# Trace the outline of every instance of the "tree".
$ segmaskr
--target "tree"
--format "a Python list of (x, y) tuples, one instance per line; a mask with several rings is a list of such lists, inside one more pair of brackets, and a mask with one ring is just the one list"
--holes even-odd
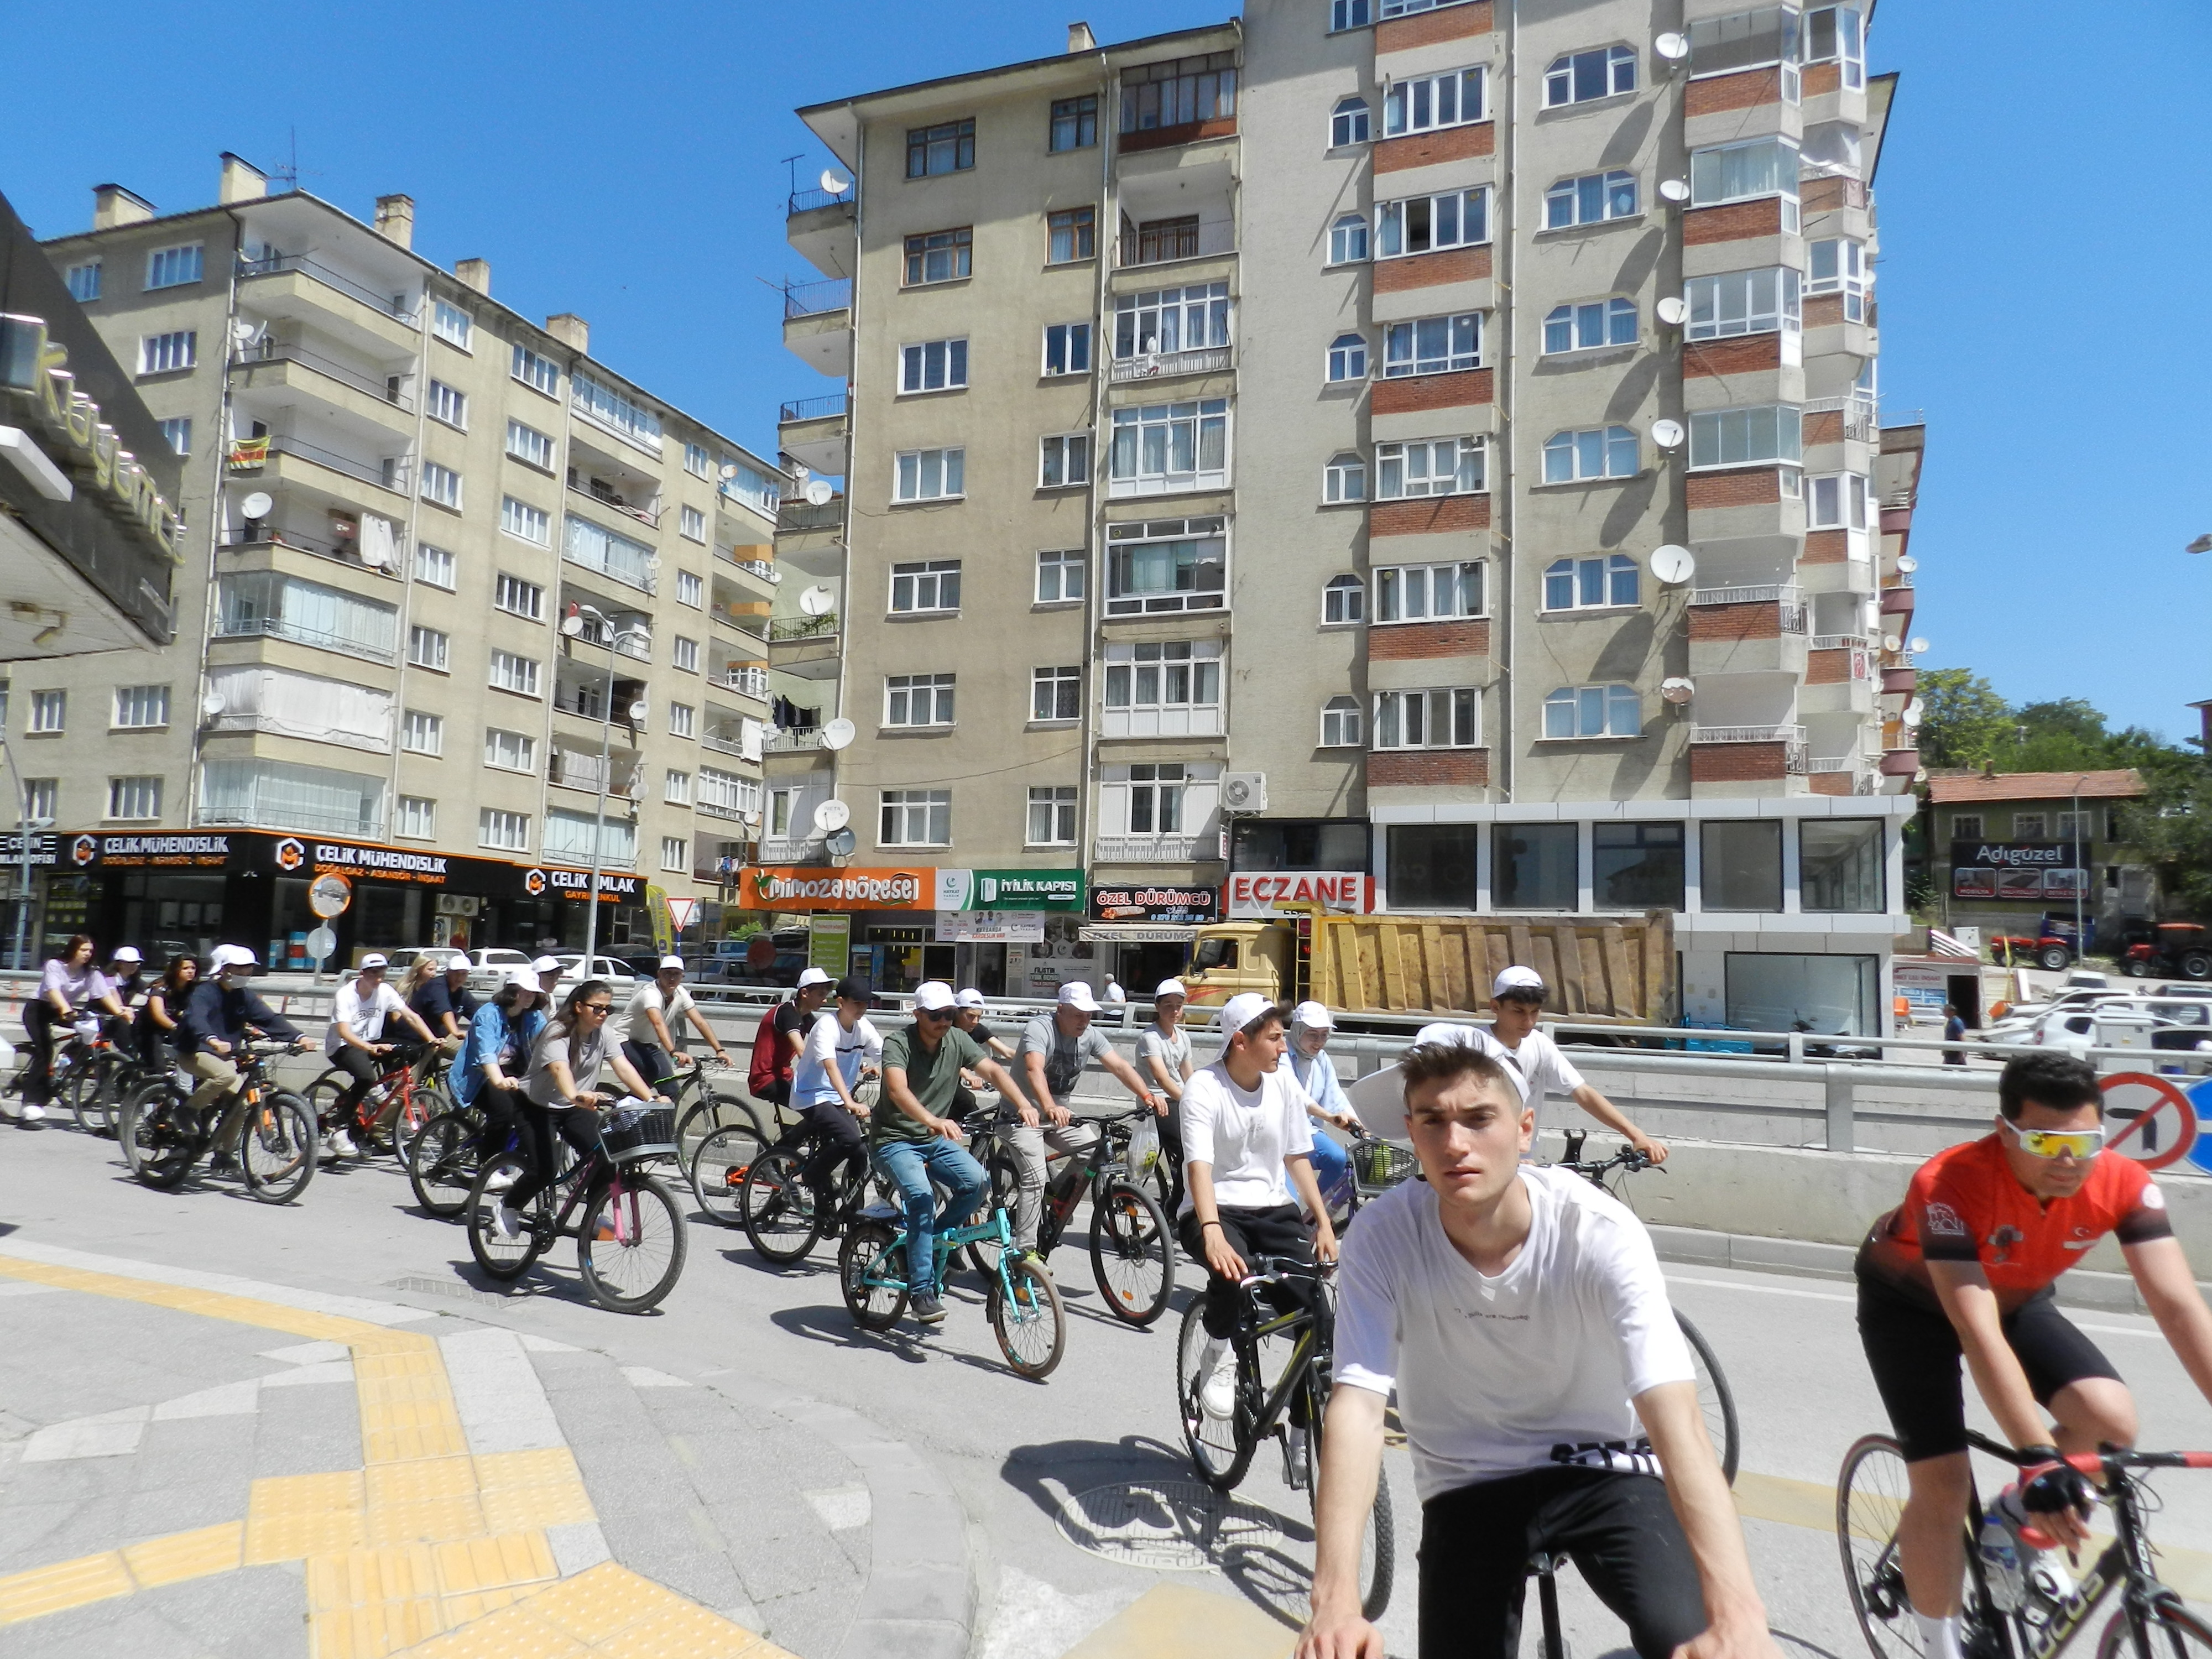
[(2124, 813), (2122, 832), (2155, 872), (2168, 907), (2195, 918), (2212, 920), (2212, 770), (2196, 762), (2189, 772), (2154, 781), (2149, 797)]
[(2015, 740), (2014, 710), (1985, 679), (1962, 668), (1922, 671), (1917, 678), (1917, 693), (1924, 708), (1917, 741), (1923, 763), (1934, 767), (1984, 766), (1992, 763), (1999, 748)]

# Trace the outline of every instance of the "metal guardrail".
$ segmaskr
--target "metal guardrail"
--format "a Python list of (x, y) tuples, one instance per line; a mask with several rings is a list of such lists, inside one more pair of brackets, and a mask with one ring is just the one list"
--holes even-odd
[(398, 308), (403, 296), (378, 294), (356, 280), (305, 256), (277, 255), (258, 260), (241, 259), (239, 269), (241, 280), (295, 271), (347, 295), (410, 328), (420, 328), (419, 315)]
[(371, 374), (296, 345), (264, 340), (253, 348), (234, 354), (229, 366), (232, 370), (249, 370), (264, 365), (297, 362), (322, 375), (348, 386), (376, 400), (391, 404), (404, 412), (413, 412), (415, 404), (410, 397)]
[(787, 198), (787, 216), (793, 216), (829, 206), (841, 204), (851, 207), (856, 200), (849, 185), (845, 191), (835, 192), (818, 188), (792, 192)]
[(839, 630), (839, 618), (835, 611), (816, 616), (787, 617), (773, 618), (768, 636), (771, 641), (781, 641), (834, 637)]
[(830, 313), (851, 307), (853, 286), (848, 277), (799, 284), (788, 284), (784, 289), (786, 320)]
[(842, 392), (809, 398), (784, 401), (780, 407), (779, 423), (787, 423), (843, 415), (848, 411), (848, 395)]

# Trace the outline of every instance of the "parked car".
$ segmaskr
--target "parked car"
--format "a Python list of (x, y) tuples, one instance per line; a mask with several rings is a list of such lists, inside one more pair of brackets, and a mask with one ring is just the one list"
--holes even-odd
[(2123, 954), (2122, 965), (2125, 973), (2133, 977), (2179, 977), (2198, 981), (2212, 979), (2212, 931), (2198, 923), (2163, 923), (2152, 931), (2152, 937), (2131, 943)]
[(515, 967), (527, 967), (535, 957), (521, 951), (501, 947), (482, 947), (465, 952), (472, 966), (465, 986), (470, 993), (482, 1000), (495, 995), (507, 973)]
[(619, 959), (605, 956), (593, 956), (592, 970), (588, 975), (580, 970), (584, 959), (582, 953), (556, 953), (556, 959), (562, 964), (562, 976), (556, 988), (556, 1000), (565, 998), (574, 987), (588, 978), (608, 981), (619, 999), (626, 1000), (637, 986), (638, 977)]

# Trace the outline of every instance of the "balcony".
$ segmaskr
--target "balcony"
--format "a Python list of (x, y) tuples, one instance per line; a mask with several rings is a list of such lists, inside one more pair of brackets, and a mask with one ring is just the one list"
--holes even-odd
[(1760, 584), (1700, 588), (1691, 592), (1688, 626), (1691, 675), (1784, 672), (1794, 677), (1802, 670), (1808, 611), (1795, 584)]
[(777, 729), (772, 732), (763, 746), (765, 754), (792, 754), (814, 751), (823, 748), (822, 727), (790, 729)]
[(362, 557), (358, 532), (341, 540), (325, 539), (277, 527), (265, 520), (240, 529), (225, 529), (218, 537), (218, 546), (237, 556), (223, 561), (226, 570), (243, 571), (267, 569), (319, 581), (336, 580), (343, 574), (355, 578), (348, 591), (373, 591), (386, 583), (399, 584), (407, 562), (404, 538), (395, 533), (392, 538), (390, 562), (374, 566)]
[(852, 284), (848, 277), (785, 287), (784, 339), (787, 348), (821, 374), (840, 380), (850, 379), (853, 356), (851, 297)]
[(800, 500), (787, 500), (781, 503), (776, 521), (775, 550), (779, 559), (798, 554), (836, 550), (842, 547), (845, 535), (846, 500), (842, 494), (834, 494), (830, 501), (817, 505)]
[(796, 252), (828, 277), (848, 276), (857, 267), (857, 192), (850, 187), (836, 194), (818, 188), (793, 192), (787, 199), (787, 240)]
[[(716, 734), (710, 731), (701, 735), (698, 740), (704, 750), (743, 761), (749, 761), (756, 758), (748, 753), (742, 742), (737, 739)], [(702, 801), (699, 805), (703, 810), (707, 803)]]
[(419, 315), (406, 309), (406, 295), (381, 292), (313, 258), (278, 255), (258, 260), (242, 260), (239, 266), (240, 303), (263, 316), (308, 324), (374, 351), (391, 351), (412, 356), (421, 334)]
[(710, 690), (726, 691), (765, 702), (770, 696), (768, 670), (757, 667), (737, 667), (708, 677), (707, 683)]
[(301, 398), (284, 396), (287, 392), (302, 394), (319, 407), (332, 407), (378, 427), (412, 436), (415, 399), (398, 389), (398, 376), (380, 376), (301, 347), (265, 340), (231, 359), (227, 368), (234, 383), (258, 394), (254, 401), (280, 407), (296, 406)]
[(281, 639), (388, 665), (398, 661), (394, 646), (378, 643), (354, 635), (319, 629), (283, 616), (230, 614), (219, 617), (212, 637), (216, 640), (264, 638)]
[(645, 768), (613, 756), (604, 767), (599, 755), (555, 747), (548, 770), (548, 782), (556, 787), (597, 794), (605, 778), (609, 798), (637, 799)]
[(1188, 864), (1203, 858), (1212, 859), (1218, 850), (1218, 836), (1174, 834), (1105, 836), (1093, 837), (1093, 862), (1103, 864)]
[(758, 863), (763, 866), (825, 862), (828, 856), (824, 839), (819, 836), (763, 836), (758, 843)]
[(798, 616), (772, 618), (768, 636), (768, 657), (770, 668), (812, 678), (833, 678), (837, 672), (841, 643), (839, 617), (834, 612), (817, 617)]
[(784, 402), (779, 415), (778, 441), (782, 454), (817, 473), (841, 477), (846, 470), (845, 451), (848, 428), (847, 395), (842, 392), (818, 398)]
[(659, 510), (634, 505), (619, 494), (572, 479), (566, 485), (569, 491), (582, 496), (594, 505), (623, 515), (651, 528), (659, 529), (662, 515)]
[(1124, 230), (1116, 241), (1116, 266), (1123, 270), (1152, 267), (1210, 257), (1233, 254), (1237, 250), (1235, 227), (1224, 207), (1214, 216), (1191, 215), (1145, 222)]
[[(1808, 447), (1822, 442), (1849, 441), (1870, 444), (1878, 441), (1878, 406), (1874, 399), (1853, 394), (1810, 399), (1802, 404), (1803, 443)], [(1832, 416), (1838, 417), (1835, 422), (1826, 422), (1821, 417)]]
[(1110, 365), (1109, 383), (1115, 385), (1229, 371), (1232, 366), (1232, 355), (1229, 348), (1212, 348), (1162, 354), (1146, 355), (1116, 360)]
[(259, 438), (234, 440), (227, 454), (228, 470), (233, 475), (262, 475), (266, 481), (296, 483), (321, 495), (354, 495), (331, 483), (331, 473), (405, 497), (411, 470), (404, 457), (368, 461), (291, 436), (272, 434)]
[(1692, 726), (1689, 732), (1691, 781), (1693, 787), (1720, 786), (1723, 793), (1748, 786), (1751, 793), (1788, 793), (1760, 787), (1777, 784), (1786, 786), (1790, 778), (1804, 775), (1807, 766), (1806, 731), (1801, 724), (1774, 725)]
[(759, 817), (757, 810), (750, 811), (702, 798), (695, 805), (695, 811), (701, 815), (746, 825), (753, 824)]
[(1692, 726), (1689, 740), (1693, 744), (1765, 744), (1777, 743), (1802, 746), (1805, 738), (1805, 728), (1799, 724), (1749, 726)]

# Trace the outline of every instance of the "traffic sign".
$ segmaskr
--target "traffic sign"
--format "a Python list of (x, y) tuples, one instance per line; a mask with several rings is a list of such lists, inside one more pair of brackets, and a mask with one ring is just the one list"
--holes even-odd
[(327, 921), (343, 914), (350, 905), (352, 889), (347, 878), (336, 873), (325, 873), (314, 878), (308, 890), (308, 905), (314, 916)]
[(2110, 1075), (2101, 1081), (2106, 1117), (2121, 1126), (2109, 1142), (2110, 1149), (2155, 1170), (2187, 1156), (2197, 1139), (2197, 1115), (2187, 1095), (2168, 1079), (2153, 1074), (2131, 1073)]
[(312, 930), (307, 936), (305, 942), (307, 955), (319, 965), (335, 954), (337, 942), (334, 931), (325, 925)]

